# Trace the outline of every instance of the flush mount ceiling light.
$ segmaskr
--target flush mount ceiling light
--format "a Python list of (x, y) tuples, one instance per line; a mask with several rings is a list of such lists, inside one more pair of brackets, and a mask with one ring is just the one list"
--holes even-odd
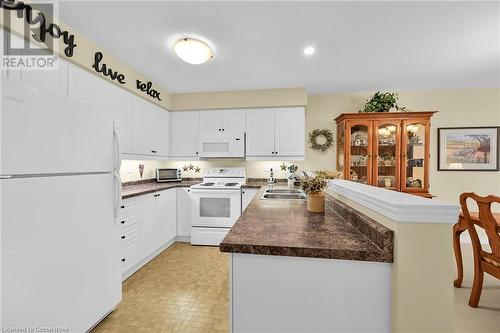
[(197, 39), (191, 38), (182, 38), (177, 41), (174, 45), (174, 51), (177, 56), (185, 62), (196, 65), (204, 63), (213, 57), (213, 53), (209, 46), (205, 43)]
[(314, 54), (315, 52), (315, 48), (311, 46), (306, 47), (303, 51), (303, 52), (306, 56), (310, 56)]

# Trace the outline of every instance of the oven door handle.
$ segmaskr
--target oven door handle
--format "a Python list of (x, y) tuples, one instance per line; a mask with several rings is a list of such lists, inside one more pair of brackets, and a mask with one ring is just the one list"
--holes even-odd
[(191, 193), (226, 193), (230, 194), (229, 193), (233, 194), (242, 191), (239, 189), (199, 189), (195, 189), (191, 188)]

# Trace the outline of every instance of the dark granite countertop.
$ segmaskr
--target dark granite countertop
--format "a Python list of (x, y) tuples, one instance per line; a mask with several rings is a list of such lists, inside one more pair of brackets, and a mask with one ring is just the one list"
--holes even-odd
[(381, 224), (371, 219), (343, 203), (328, 196), (325, 214), (310, 213), (306, 211), (306, 201), (266, 200), (261, 200), (260, 197), (267, 184), (262, 182), (249, 182), (249, 185), (261, 186), (260, 190), (227, 235), (220, 245), (220, 251), (224, 252), (269, 255), (322, 258), (382, 262), (393, 262), (393, 232)]
[(171, 188), (182, 187), (190, 187), (190, 186), (201, 182), (201, 180), (185, 180), (178, 182), (169, 182), (159, 183), (154, 180), (148, 180), (140, 182), (129, 183), (122, 186), (122, 199), (125, 199), (146, 194), (152, 193)]

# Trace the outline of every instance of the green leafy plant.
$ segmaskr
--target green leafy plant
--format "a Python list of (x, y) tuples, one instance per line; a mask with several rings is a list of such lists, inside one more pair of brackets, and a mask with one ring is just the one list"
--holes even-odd
[(322, 191), (327, 185), (327, 180), (320, 176), (316, 176), (314, 177), (305, 177), (301, 179), (301, 183), (303, 191), (307, 194), (318, 193)]
[(399, 111), (408, 111), (406, 107), (400, 107), (397, 103), (398, 97), (399, 99), (398, 93), (390, 93), (388, 92), (382, 93), (378, 91), (368, 100), (366, 102), (363, 110), (359, 110), (359, 112), (389, 112), (390, 108), (395, 108)]

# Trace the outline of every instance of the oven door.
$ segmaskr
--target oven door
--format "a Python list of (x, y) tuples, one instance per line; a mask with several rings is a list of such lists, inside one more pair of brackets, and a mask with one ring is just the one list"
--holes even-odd
[(232, 227), (240, 215), (241, 211), (241, 190), (239, 189), (230, 190), (208, 189), (191, 189), (192, 201), (191, 199), (192, 225), (194, 227), (213, 227), (228, 228)]

